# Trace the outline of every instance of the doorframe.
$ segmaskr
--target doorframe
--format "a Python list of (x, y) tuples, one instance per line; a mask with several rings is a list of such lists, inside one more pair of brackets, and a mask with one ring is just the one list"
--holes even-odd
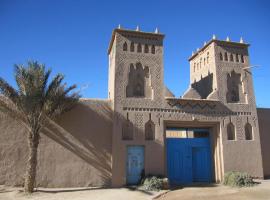
[(223, 179), (224, 172), (223, 170), (223, 166), (222, 145), (222, 141), (220, 127), (220, 122), (218, 121), (210, 122), (188, 121), (182, 121), (164, 120), (163, 125), (163, 129), (164, 153), (163, 151), (164, 157), (164, 173), (167, 177), (168, 176), (167, 172), (167, 147), (166, 134), (166, 130), (168, 127), (187, 128), (205, 128), (209, 129), (210, 148), (211, 160), (211, 182), (213, 182), (220, 183)]

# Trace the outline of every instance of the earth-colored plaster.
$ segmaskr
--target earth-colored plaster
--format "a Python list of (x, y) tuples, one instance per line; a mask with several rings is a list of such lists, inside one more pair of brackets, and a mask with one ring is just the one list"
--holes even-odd
[[(83, 100), (72, 110), (61, 117), (56, 124), (54, 124), (42, 131), (38, 154), (37, 180), (36, 185), (46, 187), (67, 187), (98, 186), (108, 186), (111, 182), (111, 132), (112, 126), (111, 117), (112, 113), (108, 101), (94, 100)], [(13, 185), (22, 185), (28, 151), (27, 147), (26, 134), (25, 129), (20, 126), (14, 121), (8, 118), (2, 117), (0, 120), (1, 131), (0, 136), (0, 150), (1, 154), (0, 167), (0, 184)]]
[(258, 114), (258, 118), (260, 133), (261, 140), (262, 152), (263, 162), (264, 176), (270, 178), (270, 109), (264, 108), (258, 108), (257, 110)]

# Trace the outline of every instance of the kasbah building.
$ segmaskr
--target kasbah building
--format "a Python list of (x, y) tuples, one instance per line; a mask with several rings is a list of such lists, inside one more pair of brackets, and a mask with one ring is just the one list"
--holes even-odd
[[(237, 171), (246, 172), (257, 178), (265, 178), (270, 176), (270, 109), (257, 108), (254, 94), (252, 73), (250, 67), (248, 48), (249, 44), (245, 43), (242, 39), (238, 42), (233, 42), (228, 39), (220, 40), (214, 37), (200, 48), (189, 58), (190, 66), (190, 85), (181, 98), (176, 98), (164, 84), (163, 47), (164, 35), (156, 31), (152, 33), (135, 30), (126, 30), (119, 27), (113, 31), (108, 50), (109, 64), (108, 99), (81, 99), (79, 104), (72, 110), (63, 116), (55, 123), (43, 130), (38, 153), (38, 168), (36, 186), (51, 187), (68, 187), (99, 186), (120, 187), (125, 185), (138, 183), (142, 175), (157, 175), (168, 177), (170, 184), (189, 184), (195, 182), (221, 182), (225, 173), (229, 171)], [(28, 149), (25, 134), (26, 130), (1, 112), (0, 117), (0, 184), (13, 185), (22, 185)]]

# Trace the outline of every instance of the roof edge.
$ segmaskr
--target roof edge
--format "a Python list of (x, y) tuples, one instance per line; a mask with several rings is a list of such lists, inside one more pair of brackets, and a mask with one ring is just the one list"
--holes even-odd
[(160, 33), (146, 32), (133, 30), (129, 30), (120, 28), (117, 28), (113, 30), (111, 38), (107, 52), (109, 56), (109, 54), (110, 54), (113, 43), (115, 38), (115, 34), (118, 33), (124, 33), (144, 36), (159, 37), (157, 38), (162, 39), (166, 36), (164, 34)]
[(232, 41), (219, 40), (215, 39), (211, 39), (210, 41), (206, 43), (206, 44), (190, 57), (189, 56), (188, 61), (190, 61), (195, 57), (202, 51), (207, 47), (213, 42), (215, 42), (221, 44), (225, 44), (231, 46), (235, 46), (248, 47), (251, 45), (247, 43), (234, 42)]

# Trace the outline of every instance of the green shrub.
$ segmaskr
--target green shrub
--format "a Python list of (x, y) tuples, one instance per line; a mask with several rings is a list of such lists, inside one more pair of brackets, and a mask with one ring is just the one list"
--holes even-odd
[(254, 185), (255, 183), (252, 178), (248, 173), (242, 172), (230, 171), (232, 172), (229, 172), (225, 173), (224, 178), (223, 184), (226, 185), (234, 187), (250, 187)]
[(147, 176), (149, 177), (145, 177), (142, 181), (142, 185), (143, 189), (144, 189), (148, 191), (158, 191), (162, 189), (163, 187), (163, 179), (161, 178), (159, 178), (155, 176)]

